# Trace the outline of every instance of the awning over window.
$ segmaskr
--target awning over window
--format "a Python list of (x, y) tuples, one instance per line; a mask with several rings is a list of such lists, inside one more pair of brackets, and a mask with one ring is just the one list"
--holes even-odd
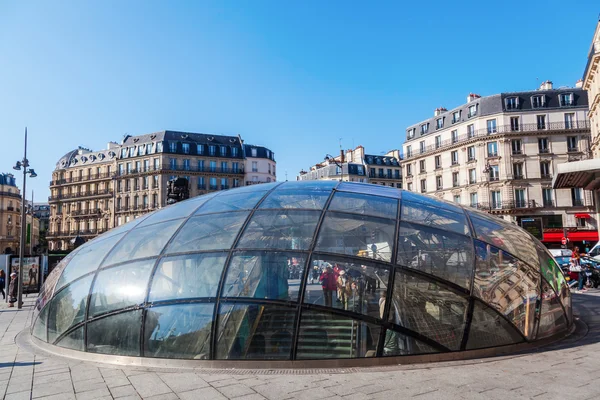
[[(598, 231), (586, 231), (568, 232), (568, 238), (571, 242), (586, 241), (596, 242), (599, 240)], [(543, 237), (543, 242), (556, 242), (560, 243), (563, 236), (563, 232), (544, 232)]]
[(587, 219), (591, 218), (589, 214), (585, 213), (576, 213), (574, 218)]

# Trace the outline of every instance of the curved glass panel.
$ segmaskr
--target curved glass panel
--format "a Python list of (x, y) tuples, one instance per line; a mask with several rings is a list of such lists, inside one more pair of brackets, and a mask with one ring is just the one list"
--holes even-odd
[(344, 254), (391, 262), (395, 228), (395, 221), (373, 217), (334, 212), (327, 212), (318, 236), (316, 250), (332, 253)]
[(307, 250), (311, 244), (316, 226), (320, 216), (320, 212), (316, 211), (284, 210), (261, 210), (255, 212), (251, 218), (238, 243), (236, 248), (253, 248), (274, 249)]
[(75, 255), (76, 251), (74, 250), (57, 265), (54, 267), (44, 282), (41, 291), (38, 296), (36, 303), (36, 307), (39, 311), (44, 307), (54, 294), (54, 289), (64, 270), (72, 257)]
[(262, 197), (267, 193), (265, 189), (260, 191), (246, 192), (240, 193), (236, 191), (226, 192), (214, 197), (202, 206), (196, 211), (195, 215), (210, 213), (237, 211), (253, 209)]
[(385, 319), (382, 314), (388, 287), (390, 274), (389, 269), (382, 265), (366, 261), (363, 262), (322, 255), (313, 255), (311, 273), (305, 289), (304, 302), (340, 309), (370, 316), (376, 318)]
[(48, 322), (48, 341), (53, 342), (59, 336), (73, 326), (84, 321), (88, 295), (93, 278), (93, 274), (79, 280), (64, 288), (54, 297), (49, 305), (50, 308)]
[(556, 292), (559, 292), (561, 287), (565, 282), (564, 276), (561, 269), (556, 262), (553, 257), (549, 254), (547, 250), (540, 245), (536, 246), (538, 251), (541, 270), (541, 274)]
[(162, 306), (149, 308), (146, 312), (144, 347), (144, 355), (150, 357), (205, 360), (210, 358), (210, 343), (214, 304), (193, 303)]
[(151, 290), (149, 296), (149, 301), (154, 301), (204, 297), (216, 297), (220, 278), (227, 258), (227, 253), (203, 253), (168, 257), (162, 258), (153, 278)]
[(93, 316), (131, 306), (143, 303), (146, 294), (149, 276), (155, 262), (153, 259), (126, 264), (111, 268), (104, 269), (98, 272), (91, 294), (89, 310), (89, 315)]
[(47, 323), (48, 313), (49, 307), (45, 307), (39, 314), (37, 319), (35, 321), (32, 332), (32, 335), (37, 338), (46, 342), (48, 341), (47, 336)]
[(62, 338), (56, 345), (65, 348), (74, 350), (83, 351), (84, 349), (84, 328), (85, 327), (81, 326)]
[(126, 237), (112, 250), (107, 258), (102, 265), (106, 266), (142, 258), (156, 256), (160, 254), (166, 244), (171, 238), (184, 220), (180, 219), (136, 229), (128, 233)]
[(226, 250), (230, 249), (239, 231), (246, 220), (249, 212), (236, 212), (225, 214), (200, 216), (190, 218), (168, 246), (165, 252), (167, 254), (205, 250)]
[(398, 248), (397, 264), (416, 269), (452, 282), (468, 289), (470, 288), (474, 262), (472, 239), (470, 237), (430, 227), (409, 223), (402, 221), (400, 225)]
[(528, 338), (533, 338), (533, 331), (535, 324), (535, 314), (536, 304), (539, 294), (539, 271), (504, 251), (481, 241), (476, 240), (476, 264), (473, 293), (475, 295), (507, 317)]
[(106, 255), (124, 235), (120, 234), (98, 241), (94, 241), (84, 248), (83, 246), (79, 249), (77, 253), (66, 266), (56, 286), (56, 290), (57, 290), (76, 279), (86, 274), (96, 270)]
[(516, 328), (509, 323), (494, 310), (475, 301), (466, 349), (467, 350), (501, 346), (523, 342), (523, 338), (519, 333)]
[(574, 323), (573, 322), (572, 309), (571, 296), (569, 286), (565, 280), (560, 289), (559, 296), (560, 300), (565, 310), (567, 319), (570, 324)]
[(393, 330), (387, 329), (385, 333), (383, 348), (383, 356), (394, 356), (413, 355), (437, 353), (440, 351), (416, 339)]
[(140, 223), (138, 228), (141, 227), (169, 220), (187, 217), (199, 207), (215, 196), (217, 192), (200, 196), (162, 208), (159, 212), (152, 213), (150, 216)]
[(237, 252), (230, 262), (227, 272), (225, 283), (221, 297), (246, 297), (279, 300), (297, 300), (300, 284), (305, 270), (306, 256), (300, 253), (282, 252)]
[(401, 220), (403, 221), (416, 223), (462, 234), (469, 235), (469, 230), (467, 220), (461, 208), (450, 206), (444, 203), (433, 200), (427, 199), (427, 201), (422, 201), (408, 200), (405, 195), (401, 203)]
[(322, 210), (330, 194), (329, 192), (325, 191), (288, 190), (277, 189), (268, 195), (268, 196), (260, 205), (259, 209), (307, 209)]
[[(150, 216), (155, 213), (150, 213), (150, 214), (134, 217), (134, 219), (124, 224), (113, 228), (99, 236), (93, 240), (99, 239), (103, 240), (112, 236), (130, 231), (131, 230), (136, 227), (139, 223), (143, 221)], [(92, 242), (90, 242), (83, 245), (85, 246)]]
[(451, 350), (460, 350), (467, 314), (467, 299), (433, 282), (427, 281), (397, 270), (395, 278), (389, 320), (398, 325), (419, 333)]
[(400, 198), (403, 192), (400, 190), (385, 186), (381, 185), (376, 185), (368, 183), (340, 182), (339, 186), (336, 189), (336, 191), (374, 195), (381, 197), (388, 197), (398, 199)]
[(334, 196), (328, 208), (331, 211), (339, 211), (364, 215), (370, 215), (378, 217), (394, 219), (394, 221), (397, 217), (398, 199), (362, 194), (342, 192), (335, 192)]
[(309, 310), (302, 310), (298, 339), (297, 358), (302, 359), (352, 358), (375, 357), (381, 329), (379, 326), (363, 322), (346, 317), (328, 313)]
[(219, 311), (219, 324), (217, 332), (217, 347), (216, 351), (217, 359), (290, 359), (291, 355), (293, 333), (296, 316), (296, 309), (278, 306), (246, 304), (223, 304)]
[(539, 326), (537, 337), (538, 339), (548, 337), (567, 329), (567, 321), (559, 298), (556, 293), (548, 283), (543, 280), (542, 283), (542, 301)]
[(508, 224), (499, 218), (469, 210), (468, 212), (475, 230), (476, 237), (481, 240), (502, 249), (527, 262), (537, 262), (538, 256), (532, 237), (525, 231), (513, 225)]
[(287, 181), (280, 185), (282, 186), (277, 187), (277, 190), (290, 190), (299, 189), (305, 191), (312, 191), (319, 190), (329, 192), (333, 189), (338, 185), (339, 181), (329, 181), (325, 180), (319, 181), (313, 180), (315, 181)]
[(140, 356), (140, 333), (142, 310), (134, 310), (126, 312), (112, 315), (87, 323), (87, 352), (127, 356)]

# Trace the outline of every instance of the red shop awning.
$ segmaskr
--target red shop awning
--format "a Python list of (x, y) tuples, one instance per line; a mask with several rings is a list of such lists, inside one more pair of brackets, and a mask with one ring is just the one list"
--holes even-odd
[[(583, 241), (587, 241), (596, 242), (599, 240), (598, 231), (579, 231), (575, 232), (568, 232), (568, 239), (572, 242)], [(556, 242), (560, 243), (563, 236), (563, 232), (544, 232), (543, 237), (543, 242)]]
[(575, 216), (575, 218), (588, 219), (590, 219), (591, 218), (589, 214), (585, 213), (576, 213)]

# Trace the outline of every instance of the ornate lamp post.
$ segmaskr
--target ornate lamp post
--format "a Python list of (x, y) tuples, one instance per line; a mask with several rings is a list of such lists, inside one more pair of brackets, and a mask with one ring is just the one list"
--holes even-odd
[(18, 292), (17, 303), (18, 309), (22, 309), (23, 279), (23, 267), (25, 248), (26, 217), (25, 197), (26, 189), (26, 180), (28, 173), (32, 179), (37, 176), (33, 168), (29, 168), (29, 163), (27, 157), (27, 127), (25, 130), (25, 135), (24, 156), (21, 161), (17, 161), (13, 169), (18, 170), (23, 170), (23, 181), (21, 205), (21, 229), (20, 234), (19, 257), (18, 288)]
[(490, 182), (491, 176), (490, 178), (490, 173), (492, 170), (491, 166), (488, 161), (485, 166), (484, 170), (482, 171), (486, 176), (487, 183), (488, 197), (489, 207), (490, 213), (492, 208), (492, 203), (490, 186)]
[(340, 177), (340, 181), (344, 180), (343, 179), (343, 168), (342, 164), (335, 159), (336, 158), (329, 154), (326, 154), (324, 160), (334, 164), (338, 167), (340, 168), (340, 173), (341, 173)]

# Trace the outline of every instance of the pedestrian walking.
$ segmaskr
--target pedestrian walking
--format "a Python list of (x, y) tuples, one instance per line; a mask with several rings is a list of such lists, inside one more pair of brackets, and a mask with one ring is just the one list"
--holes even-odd
[(585, 283), (587, 278), (584, 270), (581, 266), (580, 261), (580, 255), (578, 246), (573, 248), (571, 260), (575, 267), (578, 271), (578, 291), (587, 291), (587, 288), (585, 288)]
[(4, 270), (0, 270), (0, 291), (2, 294), (4, 300), (6, 299), (5, 288), (5, 274)]
[(344, 310), (348, 310), (348, 301), (352, 294), (352, 278), (347, 274), (345, 270), (340, 270), (339, 275), (337, 281), (337, 289), (340, 301)]
[(324, 305), (331, 308), (332, 302), (332, 291), (330, 289), (332, 281), (335, 286), (335, 282), (333, 277), (333, 273), (330, 266), (324, 269), (319, 278), (319, 282), (321, 283), (323, 292), (324, 300)]
[(17, 273), (13, 271), (10, 275), (11, 280), (10, 280), (8, 293), (9, 299), (9, 307), (14, 307), (14, 303), (17, 301), (18, 281)]

